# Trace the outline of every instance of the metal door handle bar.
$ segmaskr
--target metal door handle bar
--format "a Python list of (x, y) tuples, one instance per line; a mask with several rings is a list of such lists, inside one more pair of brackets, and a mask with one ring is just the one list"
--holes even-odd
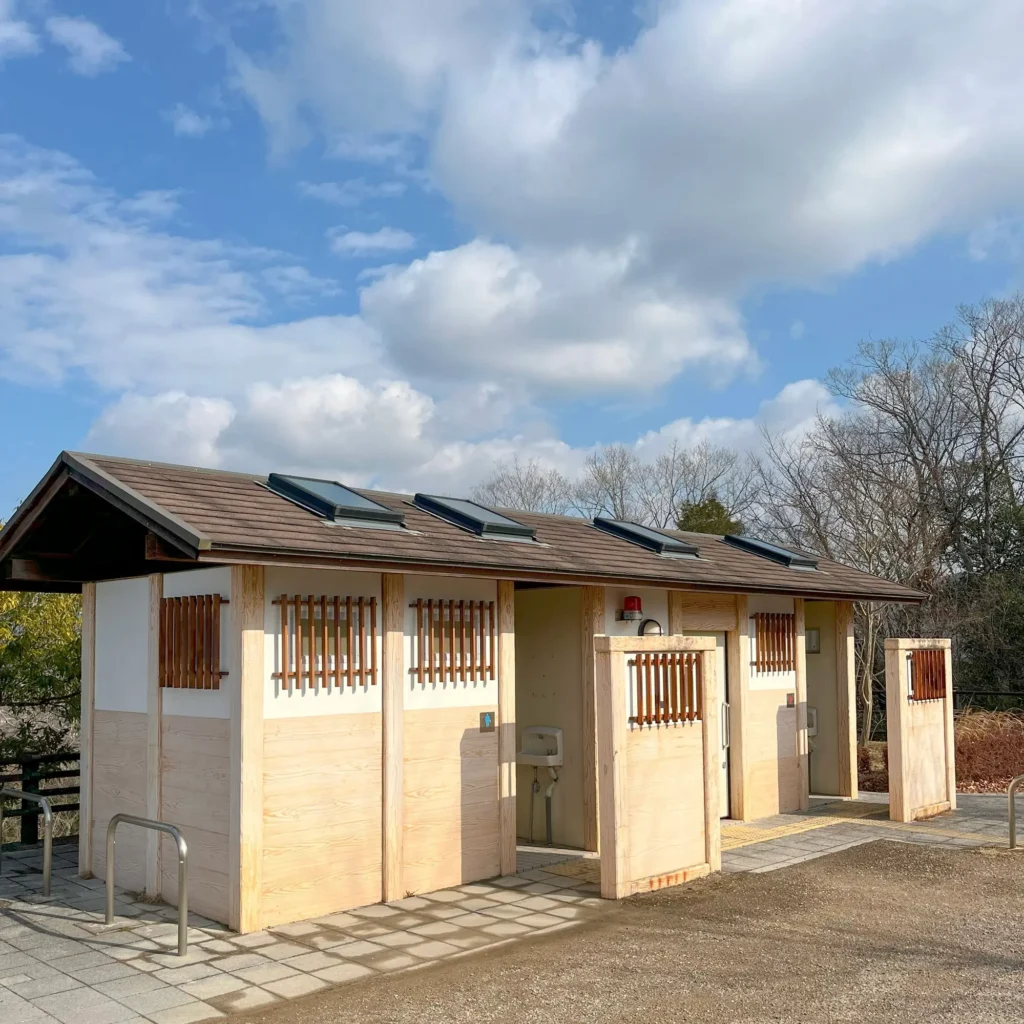
[(1014, 778), (1011, 782), (1008, 788), (1008, 806), (1009, 828), (1009, 849), (1016, 849), (1016, 825), (1015, 798), (1018, 787), (1024, 782), (1024, 774)]
[(114, 882), (115, 836), (117, 825), (124, 823), (166, 833), (174, 839), (178, 853), (178, 956), (187, 955), (188, 884), (187, 871), (188, 850), (185, 838), (177, 827), (165, 822), (120, 813), (114, 815), (109, 822), (106, 834), (106, 905), (105, 922), (108, 926), (113, 922), (114, 912)]
[(49, 897), (51, 888), (52, 848), (52, 828), (53, 818), (51, 806), (48, 798), (42, 795), (17, 789), (3, 788), (0, 792), (0, 855), (2, 855), (3, 807), (3, 798), (7, 797), (36, 802), (41, 805), (44, 819), (43, 872), (43, 880), (42, 893), (43, 897)]

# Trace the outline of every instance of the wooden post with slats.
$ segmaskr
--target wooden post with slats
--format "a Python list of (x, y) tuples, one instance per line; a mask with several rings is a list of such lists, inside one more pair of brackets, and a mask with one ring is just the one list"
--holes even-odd
[[(498, 661), (497, 681), (498, 685), (497, 717), (498, 739), (500, 868), (502, 876), (516, 873), (516, 727), (515, 704), (516, 671), (515, 654), (515, 594), (513, 581), (499, 580), (497, 586), (497, 609), (499, 622), (495, 622), (494, 603), (490, 604), (492, 645), (491, 664), (491, 679), (495, 679), (494, 660)], [(497, 652), (493, 648), (497, 636)]]

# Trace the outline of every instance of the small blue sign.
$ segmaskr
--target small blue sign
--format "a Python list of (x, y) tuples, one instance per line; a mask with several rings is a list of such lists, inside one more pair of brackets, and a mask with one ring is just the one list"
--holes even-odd
[(480, 732), (495, 732), (495, 714), (492, 712), (480, 712)]

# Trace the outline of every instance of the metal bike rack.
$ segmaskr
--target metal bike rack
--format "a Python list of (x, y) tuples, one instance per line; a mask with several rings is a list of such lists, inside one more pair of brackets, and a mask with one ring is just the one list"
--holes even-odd
[(124, 823), (166, 833), (174, 839), (178, 853), (178, 956), (187, 955), (188, 902), (188, 888), (187, 867), (188, 853), (186, 840), (177, 827), (165, 822), (120, 813), (114, 815), (109, 822), (106, 834), (106, 903), (105, 922), (108, 926), (114, 920), (114, 883), (115, 837), (117, 825)]
[(43, 897), (49, 897), (51, 888), (52, 852), (52, 828), (53, 820), (52, 809), (48, 798), (42, 795), (17, 789), (3, 788), (0, 792), (0, 857), (2, 857), (3, 797), (15, 798), (35, 802), (41, 804), (44, 820), (43, 871), (43, 882), (42, 893)]
[(1024, 782), (1024, 774), (1014, 778), (1011, 782), (1008, 789), (1009, 844), (1009, 849), (1016, 849), (1016, 825), (1015, 798), (1018, 787)]

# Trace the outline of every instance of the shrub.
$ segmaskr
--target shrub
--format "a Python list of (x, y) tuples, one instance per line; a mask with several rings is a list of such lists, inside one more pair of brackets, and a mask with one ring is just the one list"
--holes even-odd
[(956, 771), (958, 790), (970, 792), (1003, 792), (1014, 776), (1024, 774), (1024, 714), (1016, 711), (989, 711), (968, 709), (958, 715), (955, 722)]

